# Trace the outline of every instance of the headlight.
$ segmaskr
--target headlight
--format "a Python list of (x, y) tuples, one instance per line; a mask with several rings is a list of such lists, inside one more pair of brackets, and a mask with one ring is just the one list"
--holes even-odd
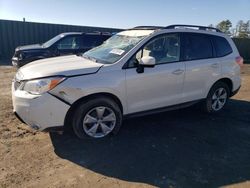
[(51, 78), (47, 78), (41, 79), (33, 80), (25, 82), (22, 88), (22, 90), (29, 92), (29, 93), (38, 95), (46, 92), (54, 88), (55, 87), (65, 79), (64, 77), (49, 77)]
[(20, 52), (18, 60), (19, 59), (20, 60), (24, 59), (24, 55), (25, 54), (21, 53)]

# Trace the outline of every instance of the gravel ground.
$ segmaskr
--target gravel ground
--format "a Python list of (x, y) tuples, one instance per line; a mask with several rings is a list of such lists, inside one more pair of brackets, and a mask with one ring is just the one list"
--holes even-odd
[(7, 66), (0, 66), (0, 176), (0, 187), (100, 187), (149, 187), (153, 186), (160, 187), (218, 187), (222, 186), (235, 187), (250, 187), (250, 77), (250, 65), (244, 65), (242, 72), (243, 83), (240, 92), (230, 100), (228, 105), (223, 112), (213, 116), (202, 113), (195, 107), (144, 117), (126, 120), (118, 136), (96, 141), (82, 141), (69, 134), (60, 135), (37, 132), (32, 130), (15, 118), (12, 112), (10, 86), (15, 70)]

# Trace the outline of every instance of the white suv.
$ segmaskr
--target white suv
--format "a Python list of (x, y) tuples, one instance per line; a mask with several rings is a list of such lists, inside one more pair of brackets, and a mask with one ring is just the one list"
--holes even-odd
[(199, 26), (173, 25), (166, 27), (156, 27), (150, 26), (138, 27), (118, 33), (99, 46), (79, 56), (73, 55), (39, 60), (22, 67), (17, 73), (13, 82), (12, 91), (14, 111), (25, 123), (38, 130), (57, 130), (63, 126), (72, 127), (76, 135), (80, 138), (97, 138), (104, 137), (112, 133), (117, 133), (122, 124), (122, 119), (129, 116), (145, 114), (188, 106), (197, 102), (202, 102), (204, 109), (208, 112), (218, 112), (224, 107), (228, 99), (238, 91), (241, 85), (240, 66), (243, 62), (232, 40), (226, 35), (214, 28)]

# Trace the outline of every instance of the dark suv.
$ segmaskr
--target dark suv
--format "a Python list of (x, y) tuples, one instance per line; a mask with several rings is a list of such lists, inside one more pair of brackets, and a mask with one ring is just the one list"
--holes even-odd
[(15, 51), (12, 61), (13, 66), (18, 67), (18, 68), (28, 63), (36, 60), (45, 58), (58, 56), (70, 54), (77, 54), (82, 53), (89, 50), (94, 47), (98, 46), (108, 39), (111, 35), (110, 33), (103, 33), (99, 32), (93, 33), (71, 32), (67, 33), (63, 33), (58, 35), (46, 42), (42, 44), (38, 44), (22, 46), (16, 48)]

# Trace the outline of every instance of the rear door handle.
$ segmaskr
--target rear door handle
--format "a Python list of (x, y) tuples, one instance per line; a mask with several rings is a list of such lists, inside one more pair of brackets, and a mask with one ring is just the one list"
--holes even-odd
[(183, 73), (185, 71), (181, 69), (178, 69), (174, 71), (173, 70), (172, 74), (179, 75)]
[(213, 68), (218, 68), (219, 66), (219, 64), (217, 63), (215, 63), (210, 66)]

